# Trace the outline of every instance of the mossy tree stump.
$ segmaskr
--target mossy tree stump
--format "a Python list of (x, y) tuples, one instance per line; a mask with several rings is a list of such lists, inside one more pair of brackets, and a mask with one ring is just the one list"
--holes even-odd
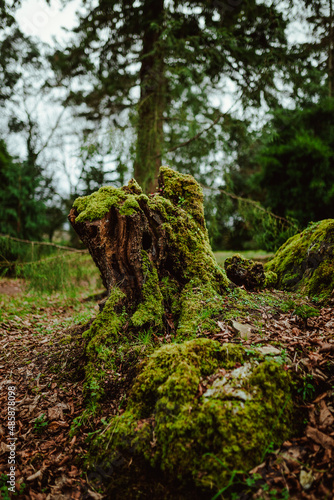
[[(161, 167), (159, 176), (157, 193), (150, 196), (145, 195), (135, 180), (131, 180), (128, 185), (121, 188), (105, 187), (89, 196), (76, 199), (69, 216), (70, 222), (89, 250), (101, 274), (102, 280), (110, 295), (115, 288), (119, 289), (124, 295), (119, 305), (126, 307), (127, 312), (132, 311), (132, 316), (140, 308), (135, 318), (136, 323), (167, 324), (171, 314), (175, 315), (176, 311), (172, 311), (173, 295), (181, 293), (185, 286), (191, 282), (198, 284), (210, 284), (218, 293), (227, 288), (228, 282), (223, 272), (217, 264), (211, 250), (204, 218), (203, 195), (200, 187), (192, 176), (180, 174), (167, 167)], [(173, 324), (177, 323), (178, 318), (174, 317)]]
[[(84, 335), (86, 346), (85, 386), (87, 407), (81, 417), (83, 421), (98, 409), (100, 401), (109, 395), (114, 403), (118, 389), (124, 392), (124, 414), (111, 416), (108, 427), (96, 435), (91, 447), (88, 460), (93, 470), (96, 463), (103, 470), (111, 470), (116, 461), (120, 469), (111, 479), (105, 478), (109, 485), (108, 494), (114, 498), (120, 493), (128, 498), (137, 498), (136, 478), (148, 471), (150, 477), (160, 471), (166, 481), (178, 482), (181, 488), (194, 488), (211, 499), (212, 488), (218, 490), (230, 481), (230, 472), (244, 466), (251, 469), (260, 460), (270, 441), (278, 445), (290, 435), (289, 425), (293, 417), (290, 389), (290, 376), (275, 359), (269, 360), (258, 353), (250, 354), (246, 347), (229, 344), (222, 346), (218, 342), (204, 337), (220, 334), (219, 318), (223, 311), (229, 282), (224, 272), (217, 264), (211, 249), (204, 218), (202, 189), (191, 176), (181, 174), (163, 166), (160, 170), (158, 193), (147, 197), (133, 179), (123, 188), (104, 187), (90, 196), (77, 199), (69, 216), (72, 225), (88, 248), (101, 274), (109, 295), (104, 307)], [(157, 489), (149, 498), (168, 498), (161, 493), (159, 472), (154, 484)], [(120, 381), (124, 365), (126, 369), (125, 379)], [(155, 340), (144, 344), (145, 335)], [(120, 466), (119, 456), (124, 459)]]

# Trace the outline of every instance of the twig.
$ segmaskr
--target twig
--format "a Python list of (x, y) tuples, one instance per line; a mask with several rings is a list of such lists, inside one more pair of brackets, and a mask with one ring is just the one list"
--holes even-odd
[(0, 235), (1, 238), (5, 238), (24, 243), (30, 244), (30, 245), (34, 244), (47, 246), (51, 246), (55, 248), (63, 249), (69, 251), (80, 253), (88, 253), (88, 250), (81, 250), (71, 247), (64, 246), (55, 244), (48, 242), (42, 242), (26, 240), (21, 239), (7, 235), (1, 234)]
[(221, 188), (215, 188), (211, 187), (201, 184), (202, 189), (207, 189), (221, 192), (225, 195), (233, 199), (247, 203), (248, 203), (252, 205), (259, 210), (260, 210), (266, 213), (274, 218), (279, 220), (293, 227), (297, 230), (299, 230), (298, 226), (297, 226), (292, 222), (283, 217), (277, 215), (266, 209), (260, 205), (256, 201), (238, 196), (225, 190)]

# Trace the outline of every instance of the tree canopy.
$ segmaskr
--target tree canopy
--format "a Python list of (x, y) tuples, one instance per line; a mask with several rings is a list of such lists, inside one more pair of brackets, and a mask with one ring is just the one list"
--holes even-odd
[[(7, 0), (0, 2), (0, 12), (3, 28), (0, 34), (0, 103), (3, 107), (2, 135), (11, 157), (16, 169), (20, 166), (40, 180), (31, 191), (38, 201), (47, 199), (48, 233), (52, 239), (53, 227), (59, 226), (76, 195), (88, 195), (105, 183), (122, 186), (133, 174), (147, 192), (154, 192), (157, 172), (161, 164), (168, 164), (180, 172), (193, 174), (205, 187), (207, 220), (213, 246), (241, 246), (248, 239), (251, 217), (240, 205), (240, 197), (249, 198), (282, 216), (294, 217), (301, 226), (327, 212), (331, 199), (330, 189), (324, 194), (322, 186), (331, 164), (331, 131), (320, 133), (311, 120), (330, 122), (330, 103), (324, 99), (332, 94), (333, 20), (332, 1), (292, 0), (283, 5), (260, 0), (230, 1), (209, 0), (192, 2), (140, 0), (130, 1), (82, 0), (76, 24), (66, 41), (49, 48), (23, 34), (15, 21), (15, 2)], [(306, 210), (298, 209), (302, 189), (292, 188), (300, 173), (300, 167), (308, 171), (301, 176), (311, 200)], [(51, 181), (53, 172), (61, 170), (68, 180), (68, 194), (61, 193)], [(291, 37), (291, 22), (297, 21), (305, 37), (301, 40)], [(52, 119), (41, 115), (39, 104), (44, 97), (52, 113)], [(76, 139), (75, 163), (62, 157)], [(290, 166), (291, 174), (278, 175), (276, 162)], [(311, 199), (315, 191), (315, 202), (320, 208), (312, 207)], [(312, 165), (317, 165), (322, 171), (315, 175)], [(286, 200), (287, 183), (291, 188)]]
[[(226, 117), (221, 111), (220, 104), (228, 89), (239, 90), (240, 104), (246, 106), (260, 106), (264, 101), (273, 102), (275, 95), (275, 77), (279, 68), (284, 66), (286, 42), (285, 31), (287, 21), (275, 6), (253, 0), (232, 3), (204, 1), (191, 2), (142, 0), (137, 2), (100, 0), (96, 2), (84, 1), (72, 43), (65, 48), (59, 48), (51, 58), (57, 83), (69, 84), (69, 102), (76, 105), (78, 113), (93, 121), (107, 115), (115, 125), (122, 123), (122, 115), (130, 119), (135, 130), (134, 175), (147, 192), (155, 187), (157, 171), (168, 151), (177, 150), (177, 156), (183, 155), (180, 144)], [(222, 132), (211, 137), (209, 149), (202, 145), (202, 150), (192, 151), (191, 159), (199, 165), (222, 140)]]
[(46, 224), (44, 201), (41, 196), (41, 173), (36, 166), (28, 162), (17, 162), (8, 152), (5, 143), (1, 139), (0, 144), (0, 233), (31, 239), (41, 238)]
[(297, 220), (303, 227), (309, 222), (334, 217), (334, 99), (327, 99), (319, 103), (306, 106), (302, 109), (290, 110), (282, 110), (276, 113), (272, 123), (272, 134), (259, 152), (258, 161), (261, 168), (258, 178), (260, 186), (265, 194), (264, 203), (276, 213), (285, 216), (289, 216)]

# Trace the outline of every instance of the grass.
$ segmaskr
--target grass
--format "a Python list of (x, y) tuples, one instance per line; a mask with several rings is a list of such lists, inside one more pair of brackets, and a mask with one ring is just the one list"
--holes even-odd
[(272, 258), (274, 254), (270, 253), (260, 250), (249, 250), (243, 251), (245, 250), (236, 251), (220, 251), (214, 252), (214, 254), (218, 264), (223, 267), (224, 263), (227, 258), (232, 256), (237, 253), (248, 259), (250, 259), (264, 263), (265, 262)]
[[(98, 313), (98, 305), (86, 299), (101, 289), (101, 281), (96, 267), (89, 255), (76, 255), (73, 264), (73, 255), (65, 252), (62, 256), (62, 266), (55, 266), (53, 260), (48, 260), (48, 269), (43, 259), (41, 270), (37, 270), (37, 263), (33, 263), (35, 267), (32, 274), (26, 273), (25, 278), (16, 282), (20, 284), (21, 292), (13, 296), (5, 293), (0, 294), (0, 322), (12, 322), (17, 328), (21, 328), (25, 331), (29, 331), (35, 335), (49, 335), (71, 326), (86, 323)], [(4, 291), (9, 278), (0, 278), (0, 285), (2, 282)], [(46, 276), (51, 277), (46, 287)]]

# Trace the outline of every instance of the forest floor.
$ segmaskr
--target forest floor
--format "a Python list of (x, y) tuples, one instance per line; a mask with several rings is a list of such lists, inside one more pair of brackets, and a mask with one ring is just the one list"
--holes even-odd
[[(89, 436), (102, 427), (110, 412), (118, 414), (123, 412), (120, 399), (103, 407), (100, 415), (81, 424), (79, 432), (69, 432), (79, 425), (77, 418), (83, 411), (84, 351), (81, 335), (88, 323), (98, 312), (98, 303), (88, 297), (91, 291), (49, 295), (29, 291), (26, 281), (1, 278), (0, 283), (0, 438), (0, 499), (16, 498), (44, 500), (87, 499), (101, 500), (106, 497), (101, 488), (95, 488), (84, 468), (84, 459), (88, 449)], [(277, 450), (270, 449), (264, 462), (251, 471), (236, 474), (221, 498), (246, 499), (332, 499), (334, 495), (334, 306), (318, 307), (291, 293), (268, 291), (245, 293), (243, 300), (232, 291), (225, 297), (226, 310), (218, 324), (222, 332), (212, 337), (208, 331), (201, 334), (222, 342), (237, 342), (249, 348), (262, 346), (263, 354), (278, 353), (286, 369), (299, 373), (301, 381), (296, 403), (302, 413), (300, 433), (287, 441)], [(16, 410), (15, 429), (15, 465), (16, 493), (12, 495), (6, 487), (9, 472), (10, 443), (7, 422), (8, 394), (11, 386), (15, 386)], [(127, 367), (123, 367), (122, 371), (125, 381)]]

